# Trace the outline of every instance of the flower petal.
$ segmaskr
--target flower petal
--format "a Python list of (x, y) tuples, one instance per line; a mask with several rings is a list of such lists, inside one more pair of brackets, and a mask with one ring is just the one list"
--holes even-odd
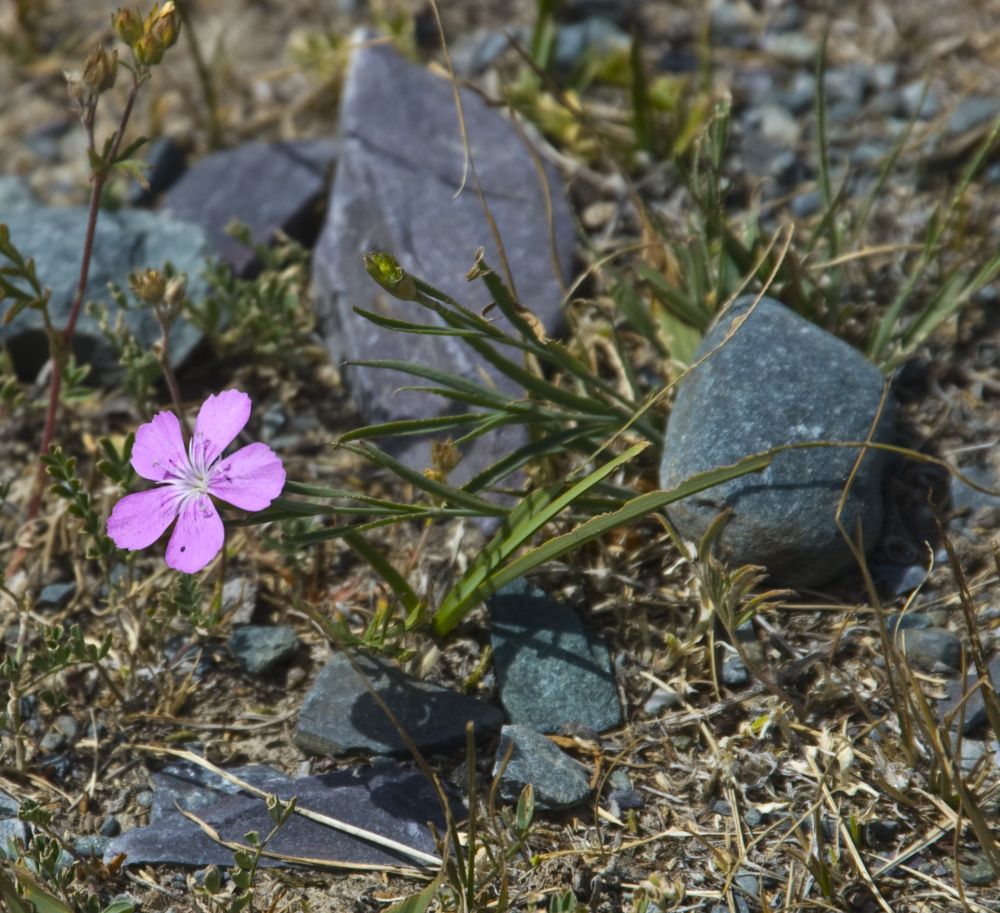
[(248, 421), (251, 411), (251, 398), (240, 390), (230, 389), (216, 395), (210, 395), (202, 405), (197, 417), (195, 430), (191, 448), (192, 459), (204, 469), (211, 465), (240, 432)]
[(146, 548), (160, 537), (177, 515), (182, 494), (171, 486), (162, 486), (125, 496), (117, 502), (107, 522), (107, 533), (118, 548), (133, 550)]
[(177, 524), (167, 546), (165, 561), (170, 568), (186, 573), (195, 573), (205, 567), (221, 549), (224, 541), (224, 530), (222, 521), (215, 507), (205, 494), (185, 500), (180, 510)]
[(282, 491), (286, 477), (282, 462), (269, 446), (261, 443), (253, 443), (242, 448), (213, 467), (208, 489), (211, 494), (243, 510), (256, 511), (266, 508)]
[(164, 481), (178, 476), (181, 470), (186, 469), (188, 460), (178, 418), (172, 412), (164, 411), (154, 416), (151, 421), (140, 426), (137, 430), (130, 460), (133, 467), (140, 476), (151, 481)]

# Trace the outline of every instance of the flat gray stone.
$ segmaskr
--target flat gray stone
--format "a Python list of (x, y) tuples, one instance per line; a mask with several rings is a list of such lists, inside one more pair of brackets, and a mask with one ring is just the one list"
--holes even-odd
[[(127, 289), (128, 274), (137, 269), (160, 268), (168, 261), (188, 276), (188, 294), (197, 300), (208, 292), (202, 274), (209, 245), (199, 226), (143, 211), (100, 212), (85, 299), (109, 305), (112, 324), (118, 311), (108, 290), (108, 283), (119, 284), (135, 303)], [(32, 208), (18, 208), (3, 214), (12, 241), (24, 257), (34, 257), (39, 281), (52, 290), (49, 307), (54, 325), (61, 330), (67, 323), (78, 278), (87, 214), (84, 208), (57, 209), (37, 206)], [(49, 357), (40, 312), (25, 308), (9, 325), (0, 325), (0, 341), (8, 344), (17, 370), (22, 376), (35, 377)], [(83, 308), (77, 324), (73, 348), (79, 361), (93, 365), (90, 381), (114, 378), (119, 371), (117, 358), (100, 331), (98, 320), (88, 314)], [(145, 306), (127, 310), (123, 319), (144, 347), (150, 347), (160, 336), (159, 323)], [(171, 360), (176, 366), (183, 362), (200, 339), (202, 334), (182, 318), (174, 323), (171, 334)], [(6, 301), (0, 308), (6, 313)]]
[[(516, 802), (525, 786), (532, 784), (536, 808), (550, 810), (572, 808), (584, 802), (592, 793), (586, 768), (563, 751), (549, 739), (529, 726), (519, 725), (505, 725), (501, 731), (493, 773), (495, 778), (503, 770), (499, 785), (500, 796), (507, 801)], [(509, 750), (510, 758), (504, 769), (503, 762)]]
[(494, 666), (502, 702), (512, 723), (528, 725), (542, 732), (570, 731), (577, 728), (601, 732), (622, 725), (622, 713), (615, 684), (608, 648), (586, 630), (578, 614), (567, 606), (549, 597), (522, 579), (507, 585), (488, 598)]
[[(484, 246), (488, 263), (499, 272), (501, 263), (472, 180), (463, 185), (463, 146), (450, 82), (411, 64), (386, 45), (366, 44), (355, 49), (346, 75), (340, 113), (340, 150), (326, 221), (313, 255), (314, 300), (325, 341), (335, 360), (399, 359), (453, 372), (483, 383), (483, 371), (503, 391), (516, 398), (524, 392), (483, 363), (467, 345), (451, 337), (404, 334), (380, 328), (354, 312), (356, 306), (391, 317), (431, 324), (438, 323), (436, 315), (411, 302), (399, 302), (377, 286), (364, 270), (363, 255), (374, 250), (390, 251), (406, 269), (476, 311), (490, 302), (482, 282), (468, 283), (465, 278), (478, 248)], [(506, 248), (520, 301), (531, 309), (551, 334), (559, 327), (562, 295), (559, 276), (553, 265), (544, 190), (534, 162), (513, 125), (474, 94), (463, 91), (464, 114), (477, 172)], [(398, 388), (418, 381), (402, 372), (347, 366), (344, 373), (365, 422), (432, 416), (454, 408), (442, 398)], [(474, 441), (451, 480), (459, 484), (528, 440), (522, 428), (510, 427)], [(560, 177), (546, 164), (560, 272), (568, 276), (576, 239)], [(402, 459), (419, 470), (429, 465), (430, 441), (408, 437), (393, 443)]]
[(939, 664), (950, 669), (957, 669), (961, 666), (962, 648), (960, 639), (952, 632), (946, 629), (935, 627), (925, 628), (905, 628), (900, 631), (898, 636), (902, 651), (912, 665), (927, 671), (933, 671)]
[[(683, 380), (665, 434), (660, 480), (664, 490), (676, 487), (696, 473), (733, 464), (745, 457), (785, 443), (865, 440), (880, 401), (883, 375), (855, 349), (775, 301), (765, 297), (731, 338)], [(820, 585), (854, 568), (854, 560), (833, 519), (858, 451), (836, 447), (786, 451), (778, 454), (766, 470), (741, 477), (672, 504), (667, 513), (683, 537), (698, 541), (725, 507), (734, 510), (717, 543), (731, 565), (763, 564), (778, 581), (795, 586)], [(874, 450), (864, 456), (845, 505), (841, 523), (852, 532), (861, 521), (866, 549), (875, 544), (881, 530), (883, 513), (881, 485), (887, 461), (885, 454)], [(723, 342), (736, 317), (745, 314), (754, 299), (740, 298), (707, 335), (696, 355), (696, 361)], [(895, 410), (888, 402), (875, 439), (884, 443), (894, 436)]]
[(310, 140), (290, 143), (253, 142), (206, 156), (190, 167), (165, 193), (160, 205), (162, 213), (203, 226), (219, 258), (241, 276), (254, 275), (260, 266), (253, 250), (227, 234), (225, 230), (235, 218), (250, 227), (252, 244), (270, 245), (278, 229), (307, 245), (314, 240), (321, 221), (318, 209), (327, 186), (327, 175), (336, 157), (336, 143), (331, 140)]
[[(321, 672), (301, 707), (295, 742), (305, 752), (322, 755), (365, 753), (408, 755), (409, 751), (397, 731), (367, 690), (345, 655), (333, 656)], [(408, 675), (383, 660), (357, 655), (355, 660), (377, 693), (388, 706), (418, 748), (424, 751), (444, 750), (465, 744), (467, 722), (473, 721), (477, 738), (488, 736), (498, 731), (504, 720), (499, 709), (478, 699)]]
[[(435, 791), (422, 775), (389, 762), (294, 780), (269, 767), (238, 768), (232, 772), (258, 789), (277, 795), (284, 801), (297, 797), (297, 805), (374, 832), (426, 853), (435, 853), (435, 842), (426, 822), (444, 828), (444, 818)], [(168, 863), (193, 866), (232, 865), (232, 850), (216, 843), (196, 824), (183, 817), (176, 805), (194, 813), (218, 831), (223, 839), (245, 843), (245, 834), (254, 829), (264, 836), (274, 828), (262, 799), (242, 791), (213, 774), (190, 775), (175, 765), (168, 784), (155, 778), (154, 805), (164, 809), (150, 825), (131, 830), (109, 841), (103, 855), (106, 862), (124, 852), (127, 864)], [(293, 814), (268, 845), (270, 851), (289, 855), (364, 864), (414, 864), (410, 857)], [(264, 856), (261, 866), (288, 865)]]
[(294, 630), (287, 625), (244, 625), (235, 629), (229, 638), (228, 647), (231, 654), (244, 671), (251, 675), (262, 675), (288, 661), (299, 647), (300, 641)]

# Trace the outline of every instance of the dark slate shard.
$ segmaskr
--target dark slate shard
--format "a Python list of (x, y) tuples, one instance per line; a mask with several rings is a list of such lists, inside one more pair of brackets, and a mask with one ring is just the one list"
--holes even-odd
[[(393, 252), (403, 267), (478, 312), (490, 302), (482, 282), (469, 283), (465, 277), (479, 247), (485, 247), (487, 263), (500, 272), (501, 262), (473, 182), (465, 179), (463, 145), (450, 82), (408, 62), (385, 44), (371, 44), (369, 34), (361, 33), (349, 67), (342, 96), (339, 134), (341, 143), (326, 222), (313, 256), (314, 298), (322, 332), (334, 360), (398, 359), (452, 372), (497, 388), (516, 399), (524, 392), (485, 363), (468, 346), (453, 337), (403, 334), (379, 327), (354, 312), (355, 306), (398, 319), (435, 324), (439, 318), (415, 304), (390, 298), (365, 272), (362, 256), (376, 249)], [(534, 160), (512, 123), (472, 92), (462, 92), (464, 113), (476, 169), (508, 256), (520, 302), (532, 310), (550, 334), (560, 327), (562, 280), (570, 271), (576, 233), (558, 174), (546, 164), (547, 190), (541, 181)], [(416, 382), (409, 374), (348, 365), (345, 375), (364, 421), (372, 423), (409, 418), (425, 418), (452, 408), (444, 399), (398, 388)], [(528, 441), (522, 429), (511, 426), (472, 442), (450, 480), (459, 484)], [(420, 470), (429, 465), (430, 442), (410, 437), (393, 442), (403, 461)], [(551, 197), (554, 230), (550, 233), (545, 199)], [(553, 264), (553, 247), (559, 261), (558, 271)], [(499, 327), (506, 322), (494, 311)]]
[[(357, 753), (408, 755), (409, 751), (396, 729), (368, 691), (346, 655), (340, 654), (333, 657), (320, 673), (301, 708), (295, 742), (303, 751), (323, 755)], [(487, 736), (499, 730), (504, 718), (499, 709), (478, 699), (408, 675), (383, 660), (357, 655), (354, 660), (412, 740), (423, 751), (445, 750), (465, 744), (467, 722), (473, 722), (477, 737)]]
[[(115, 212), (101, 211), (98, 221), (85, 301), (92, 301), (109, 306), (112, 325), (119, 312), (107, 288), (112, 282), (127, 290), (128, 274), (138, 269), (161, 268), (168, 261), (188, 276), (188, 295), (197, 300), (208, 292), (202, 275), (209, 246), (199, 226), (143, 211), (125, 210)], [(81, 251), (88, 213), (84, 208), (57, 209), (40, 207), (20, 208), (3, 214), (13, 243), (25, 257), (34, 257), (39, 281), (52, 290), (48, 308), (55, 327), (66, 327), (78, 279)], [(48, 359), (49, 353), (40, 312), (26, 308), (8, 325), (0, 325), (0, 342), (8, 345), (19, 376), (33, 379)], [(118, 358), (101, 333), (98, 319), (87, 313), (85, 307), (80, 313), (74, 340), (74, 351), (79, 361), (92, 364), (89, 381), (113, 381), (120, 373)], [(124, 312), (123, 319), (145, 349), (151, 347), (160, 337), (160, 326), (149, 308), (136, 306)], [(185, 360), (202, 336), (189, 322), (179, 318), (173, 325), (170, 343), (171, 361), (177, 366)], [(0, 311), (6, 311), (6, 301)]]
[[(747, 315), (753, 296), (740, 298), (708, 334), (695, 356), (695, 362), (712, 353), (683, 380), (666, 431), (660, 477), (663, 489), (675, 488), (695, 474), (734, 463), (747, 456), (784, 444), (815, 441), (858, 441), (866, 439), (882, 395), (883, 378), (878, 369), (847, 344), (766, 296), (720, 348), (739, 318)], [(717, 542), (721, 553), (732, 565), (763, 564), (778, 581), (795, 587), (823, 584), (854, 568), (854, 559), (835, 523), (836, 511), (858, 453), (855, 448), (823, 447), (780, 452), (765, 471), (746, 475), (671, 504), (668, 515), (682, 536), (697, 542), (726, 507), (733, 511)], [(876, 543), (883, 523), (882, 482), (887, 460), (883, 452), (871, 451), (864, 456), (840, 516), (845, 529), (854, 531), (861, 522), (866, 549)], [(874, 440), (888, 442), (894, 435), (895, 409), (888, 401)]]
[(229, 651), (238, 664), (250, 675), (262, 675), (286, 662), (294, 655), (300, 644), (300, 640), (293, 629), (285, 625), (244, 625), (234, 630), (228, 641)]
[[(444, 828), (444, 816), (433, 786), (418, 772), (385, 763), (294, 780), (271, 768), (239, 768), (232, 772), (258, 789), (278, 796), (283, 802), (297, 796), (297, 807), (315, 811), (376, 833), (424, 853), (435, 854), (435, 843), (426, 822)], [(195, 866), (232, 865), (232, 851), (216, 843), (196, 824), (184, 818), (174, 805), (174, 800), (217, 830), (223, 839), (245, 843), (245, 834), (252, 829), (266, 835), (273, 827), (263, 799), (251, 795), (210, 773), (214, 786), (193, 784), (196, 802), (178, 796), (177, 776), (168, 788), (156, 777), (157, 795), (153, 805), (164, 810), (150, 825), (132, 830), (110, 841), (103, 857), (109, 861), (122, 852), (127, 856), (126, 864), (167, 863)], [(293, 814), (268, 845), (268, 850), (282, 854), (360, 864), (414, 865), (413, 858)], [(265, 857), (260, 864), (271, 867), (282, 863)]]
[(589, 634), (575, 611), (545, 594), (522, 579), (509, 584), (488, 598), (494, 666), (496, 672), (501, 700), (512, 723), (528, 725), (542, 732), (554, 732), (583, 727), (598, 733), (622, 725), (622, 715), (608, 649), (603, 643)]
[(326, 188), (328, 173), (336, 156), (336, 143), (330, 139), (283, 143), (252, 142), (233, 149), (210, 154), (191, 166), (165, 194), (159, 207), (163, 213), (201, 225), (208, 235), (218, 256), (240, 276), (253, 276), (260, 267), (253, 249), (225, 233), (233, 219), (249, 226), (253, 245), (271, 244), (278, 229), (304, 244), (313, 243), (321, 221), (318, 208)]
[(587, 800), (592, 793), (586, 768), (559, 748), (548, 738), (529, 726), (519, 725), (507, 725), (502, 729), (497, 751), (493, 775), (500, 775), (499, 791), (502, 798), (516, 803), (525, 785), (532, 784), (536, 808), (550, 810), (572, 808)]

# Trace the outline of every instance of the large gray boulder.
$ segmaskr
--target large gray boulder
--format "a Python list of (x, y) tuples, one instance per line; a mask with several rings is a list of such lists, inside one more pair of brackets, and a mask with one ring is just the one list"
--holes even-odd
[[(883, 387), (883, 375), (855, 349), (770, 298), (764, 298), (727, 342), (683, 380), (666, 431), (660, 478), (663, 489), (675, 487), (695, 473), (735, 463), (743, 457), (784, 444), (809, 441), (863, 441), (876, 414)], [(835, 513), (858, 450), (833, 447), (782, 451), (764, 472), (749, 474), (676, 503), (669, 508), (669, 517), (683, 537), (698, 540), (725, 507), (733, 510), (718, 542), (722, 555), (734, 565), (763, 564), (778, 581), (795, 586), (821, 585), (852, 568), (854, 560), (835, 523)], [(881, 530), (883, 512), (881, 486), (888, 454), (872, 450), (864, 457), (845, 504), (841, 523), (852, 533), (861, 521), (866, 549), (874, 544)], [(707, 335), (696, 356), (696, 361), (720, 345), (739, 316), (745, 315), (755, 298), (740, 298)], [(883, 415), (876, 440), (890, 442), (895, 430), (894, 410), (890, 401)]]
[[(112, 323), (118, 310), (107, 287), (112, 282), (127, 290), (129, 272), (149, 267), (162, 268), (168, 260), (178, 271), (188, 273), (188, 294), (197, 299), (208, 290), (202, 276), (209, 247), (205, 234), (198, 226), (144, 211), (130, 210), (99, 213), (85, 302), (106, 303), (112, 311)], [(0, 220), (8, 225), (11, 241), (25, 257), (34, 257), (39, 281), (50, 289), (49, 311), (54, 325), (61, 330), (68, 321), (79, 273), (87, 216), (86, 208), (55, 209), (42, 206), (23, 198), (18, 205), (0, 213)], [(0, 340), (8, 345), (19, 374), (28, 377), (36, 375), (50, 355), (40, 312), (25, 308), (10, 324), (0, 325)], [(74, 338), (74, 351), (79, 361), (90, 363), (93, 369), (90, 381), (113, 377), (118, 369), (117, 357), (102, 335), (98, 321), (83, 309), (80, 314)], [(159, 325), (148, 307), (137, 307), (124, 311), (124, 320), (142, 345), (149, 348), (160, 336)], [(184, 361), (202, 336), (199, 331), (185, 320), (177, 320), (171, 331), (171, 358), (175, 365)], [(2, 303), (0, 311), (6, 311), (9, 302)]]
[[(374, 250), (388, 250), (411, 272), (476, 310), (490, 301), (481, 283), (470, 284), (464, 279), (478, 247), (485, 247), (487, 261), (499, 271), (500, 260), (471, 177), (463, 185), (464, 151), (452, 87), (446, 79), (407, 62), (388, 46), (365, 42), (354, 53), (345, 80), (339, 128), (340, 148), (325, 226), (313, 255), (314, 301), (327, 345), (335, 360), (402, 359), (458, 373), (520, 397), (522, 392), (479, 360), (466, 345), (450, 337), (402, 334), (378, 327), (352, 311), (357, 306), (397, 318), (434, 324), (436, 317), (416, 304), (392, 300), (364, 271), (363, 256)], [(465, 120), (477, 172), (504, 243), (520, 302), (534, 312), (551, 333), (558, 327), (562, 294), (560, 279), (569, 274), (575, 230), (558, 174), (546, 166), (554, 229), (550, 233), (545, 189), (532, 156), (512, 123), (473, 94), (462, 92)], [(408, 374), (356, 367), (345, 374), (365, 422), (432, 416), (450, 408), (442, 399), (397, 388), (415, 382)], [(451, 479), (460, 482), (527, 440), (521, 428), (508, 428), (476, 441)], [(420, 469), (428, 464), (429, 442), (406, 439), (403, 459)], [(558, 272), (552, 262), (553, 239), (559, 263)]]

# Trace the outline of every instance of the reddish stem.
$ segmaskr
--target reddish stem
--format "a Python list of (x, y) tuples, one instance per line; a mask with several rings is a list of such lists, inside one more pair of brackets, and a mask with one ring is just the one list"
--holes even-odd
[[(66, 327), (54, 340), (48, 404), (43, 430), (39, 456), (44, 456), (48, 453), (54, 434), (65, 362), (71, 347), (87, 286), (102, 193), (109, 174), (108, 168), (101, 168), (91, 178), (92, 187), (79, 277)], [(113, 161), (119, 150), (134, 102), (143, 80), (133, 74), (133, 83), (106, 161)], [(28, 524), (38, 516), (44, 492), (45, 470), (43, 463), (38, 461), (34, 489), (29, 505), (26, 520)], [(7, 569), (19, 565), (23, 558), (22, 549), (18, 549)], [(92, 126), (87, 129), (89, 151), (95, 151)]]

